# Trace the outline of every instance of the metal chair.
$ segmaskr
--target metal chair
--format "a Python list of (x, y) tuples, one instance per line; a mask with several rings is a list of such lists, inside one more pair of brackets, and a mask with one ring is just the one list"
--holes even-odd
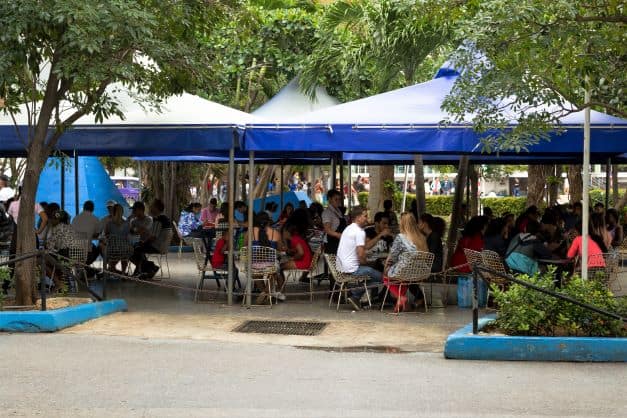
[(163, 239), (159, 244), (158, 253), (146, 253), (147, 258), (149, 259), (152, 257), (154, 257), (159, 267), (160, 273), (160, 277), (163, 278), (163, 262), (164, 258), (167, 270), (167, 278), (170, 279), (171, 278), (170, 274), (168, 258), (169, 247), (173, 236), (173, 229), (167, 229), (164, 234)]
[[(89, 287), (88, 279), (86, 269), (84, 264), (86, 263), (91, 244), (91, 240), (78, 239), (69, 241), (68, 246), (68, 257), (70, 260), (70, 269), (73, 278), (77, 281), (80, 276), (83, 277), (85, 285)], [(77, 283), (72, 283), (70, 278), (70, 289), (73, 291), (78, 291)]]
[[(128, 268), (128, 263), (130, 258), (133, 253), (133, 248), (129, 241), (121, 237), (115, 236), (111, 236), (107, 237), (104, 255), (103, 270), (108, 270), (110, 263), (116, 264), (119, 262), (123, 262), (127, 263), (127, 270)], [(126, 274), (129, 271), (122, 271)]]
[(248, 266), (249, 248), (246, 246), (241, 248), (239, 254), (243, 272), (248, 276), (250, 274), (253, 286), (256, 281), (262, 281), (267, 290), (270, 307), (272, 305), (272, 279), (278, 272), (278, 267), (276, 250), (272, 248), (263, 246), (253, 246), (252, 249), (251, 271), (248, 273)]
[(463, 250), (470, 269), (472, 273), (473, 269), (473, 265), (476, 264), (483, 265), (483, 259), (482, 254), (481, 252), (465, 248)]
[(367, 285), (367, 280), (371, 278), (368, 276), (360, 276), (347, 273), (343, 273), (338, 270), (336, 265), (337, 259), (336, 255), (328, 254), (324, 254), (324, 257), (329, 269), (329, 271), (335, 280), (334, 286), (333, 286), (329, 300), (329, 308), (332, 302), (334, 293), (338, 292), (338, 300), (336, 310), (339, 310), (339, 306), (341, 298), (342, 291), (345, 291), (345, 299), (348, 289), (348, 285), (354, 284), (359, 285), (362, 281), (366, 293), (369, 306), (370, 308), (372, 306)]
[(598, 255), (590, 255), (588, 258), (589, 262), (602, 257), (605, 267), (589, 267), (589, 278), (599, 280), (605, 284), (607, 288), (611, 290), (615, 283), (619, 284), (616, 290), (623, 290), (618, 279), (620, 262), (621, 258), (619, 252), (611, 252)]
[(188, 244), (188, 239), (184, 238), (178, 226), (177, 222), (173, 221), (172, 223), (175, 231), (179, 240), (178, 251), (178, 258), (180, 259), (182, 255), (182, 250), (183, 244), (189, 245)]
[[(484, 250), (480, 253), (482, 258), (482, 265), (489, 269), (501, 274), (507, 275), (508, 273), (501, 257), (498, 253), (490, 250)], [(501, 277), (497, 275), (486, 273), (488, 272), (483, 272), (482, 277), (487, 281), (495, 284), (502, 289), (507, 283), (507, 281)]]
[[(399, 286), (399, 294), (403, 286), (409, 286), (416, 283), (423, 295), (424, 301), (425, 312), (428, 312), (426, 294), (422, 283), (430, 277), (433, 263), (435, 257), (433, 253), (417, 251), (406, 252), (401, 254), (398, 261), (402, 267), (400, 269), (394, 277), (388, 277), (389, 283)], [(380, 311), (383, 311), (387, 297), (389, 293), (389, 287), (386, 285), (386, 290)]]
[[(301, 278), (305, 277), (309, 278), (310, 288), (310, 301), (314, 302), (313, 301), (313, 281), (314, 272), (316, 271), (319, 258), (321, 252), (319, 247), (319, 249), (313, 252), (312, 257), (311, 263), (309, 269), (305, 270), (301, 269), (286, 269), (282, 270), (286, 280), (286, 283), (289, 278), (293, 278), (295, 281)], [(284, 282), (283, 288), (285, 286)], [(280, 290), (283, 291), (283, 289)]]
[[(226, 284), (228, 277), (228, 272), (223, 269), (214, 269), (210, 262), (206, 256), (206, 248), (203, 239), (199, 238), (193, 238), (192, 243), (195, 260), (199, 275), (199, 281), (196, 288), (194, 300), (196, 303), (198, 300), (198, 293), (202, 291), (204, 283), (204, 280), (208, 280), (212, 278), (216, 280), (217, 286), (220, 289), (220, 280), (224, 280)], [(238, 276), (234, 277), (234, 282), (237, 283), (239, 288), (241, 288), (241, 283)], [(213, 277), (207, 277), (207, 272), (213, 272)]]

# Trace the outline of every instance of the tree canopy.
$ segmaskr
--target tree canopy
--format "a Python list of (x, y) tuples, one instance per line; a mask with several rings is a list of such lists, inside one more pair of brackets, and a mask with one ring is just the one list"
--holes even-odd
[[(627, 101), (625, 97), (627, 67), (627, 18), (624, 2), (615, 0), (557, 0), (549, 2), (541, 0), (486, 0), (481, 2), (476, 14), (459, 26), (457, 37), (465, 40), (465, 47), (457, 50), (451, 59), (463, 74), (444, 104), (457, 121), (472, 113), (475, 130), (484, 131), (497, 128), (501, 133), (490, 136), (485, 142), (485, 150), (509, 149), (520, 150), (545, 138), (545, 132), (556, 127), (558, 116), (578, 111), (588, 106), (621, 117), (627, 117)], [(519, 125), (511, 131), (505, 129), (512, 110), (519, 114)], [(537, 111), (534, 107), (541, 104), (552, 106), (552, 110)], [(591, 101), (585, 104), (584, 93), (587, 88), (591, 94)], [(512, 99), (510, 111), (504, 106)]]

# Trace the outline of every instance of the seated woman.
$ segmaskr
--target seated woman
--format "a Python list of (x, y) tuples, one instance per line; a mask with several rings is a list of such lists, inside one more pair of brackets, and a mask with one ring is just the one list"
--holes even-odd
[(413, 215), (408, 212), (404, 212), (400, 218), (400, 232), (393, 241), (391, 249), (385, 263), (384, 276), (384, 283), (388, 288), (390, 293), (397, 301), (395, 308), (395, 312), (399, 312), (406, 309), (407, 299), (406, 295), (407, 287), (400, 289), (398, 285), (392, 284), (390, 278), (394, 278), (403, 267), (403, 260), (400, 256), (405, 252), (428, 251), (427, 242), (425, 237), (420, 231), (417, 223)]
[[(281, 235), (279, 231), (272, 228), (271, 225), (271, 219), (264, 211), (254, 216), (253, 223), (253, 236), (252, 238), (253, 246), (265, 246), (277, 249), (281, 240)], [(244, 238), (244, 243), (247, 243), (248, 236), (246, 234)]]
[(618, 248), (622, 244), (624, 237), (623, 233), (623, 229), (619, 222), (619, 214), (617, 210), (613, 208), (611, 208), (606, 211), (606, 224), (608, 232), (612, 240), (610, 245), (614, 248)]
[(549, 259), (553, 258), (552, 252), (537, 235), (540, 232), (541, 226), (539, 222), (531, 219), (527, 221), (525, 232), (519, 233), (513, 237), (506, 252), (505, 261), (508, 267), (515, 271), (526, 274), (531, 275), (535, 274), (539, 269), (538, 259)]
[(217, 198), (211, 198), (207, 207), (202, 208), (200, 216), (200, 221), (205, 228), (211, 228), (215, 226), (218, 215), (220, 211), (217, 207)]
[(464, 249), (470, 249), (476, 251), (482, 251), (484, 248), (484, 235), (489, 221), (487, 217), (483, 216), (474, 216), (466, 224), (462, 232), (462, 236), (459, 240), (455, 249), (451, 262), (453, 267), (456, 267), (457, 271), (464, 273), (470, 273), (471, 269), (465, 256)]
[(292, 214), (294, 211), (294, 207), (291, 203), (287, 203), (284, 207), (279, 217), (278, 222), (282, 226)]
[(505, 256), (509, 241), (509, 229), (504, 218), (497, 218), (490, 221), (487, 228), (484, 241), (484, 249), (493, 251), (497, 253), (502, 257)]
[[(603, 220), (603, 215), (598, 213), (592, 213), (590, 219), (588, 230), (588, 267), (593, 268), (605, 268), (605, 261), (603, 256), (608, 250), (603, 238), (595, 232), (599, 230)], [(581, 236), (582, 226), (580, 222), (577, 226), (579, 234), (573, 241), (567, 252), (567, 258), (574, 258), (575, 256), (582, 257), (582, 234)]]
[[(78, 244), (82, 242), (76, 233), (69, 224), (70, 218), (68, 213), (62, 210), (56, 210), (51, 214), (47, 237), (45, 243), (46, 249), (56, 252), (59, 255), (46, 254), (46, 264), (47, 276), (52, 278), (55, 288), (59, 292), (64, 292), (65, 286), (64, 278), (67, 274), (67, 263), (63, 257), (69, 257), (69, 251), (72, 245)], [(87, 254), (87, 246), (84, 253)]]
[[(283, 270), (287, 269), (292, 270), (296, 269), (301, 270), (309, 270), (312, 262), (312, 252), (298, 228), (295, 224), (288, 224), (283, 230), (283, 235), (285, 242), (289, 242), (289, 245), (286, 249), (286, 253), (291, 259), (282, 262), (280, 266), (281, 272), (278, 282), (278, 288), (283, 289), (285, 281)], [(281, 300), (285, 300), (285, 297), (280, 291), (276, 297)]]
[[(216, 242), (214, 251), (213, 251), (211, 259), (211, 265), (214, 270), (228, 270), (227, 259), (227, 253), (229, 245), (228, 238), (228, 234), (223, 234)], [(239, 272), (234, 262), (233, 266), (234, 270), (233, 275), (233, 282), (237, 284), (240, 289), (241, 285), (239, 278)]]
[(190, 204), (181, 212), (179, 220), (179, 230), (183, 238), (204, 238), (203, 229), (203, 224), (198, 217), (202, 208), (200, 204), (196, 202)]
[(433, 216), (426, 213), (420, 216), (418, 223), (419, 230), (426, 236), (428, 251), (434, 254), (434, 259), (431, 271), (434, 273), (441, 272), (443, 265), (443, 256), (444, 258), (442, 240), (445, 228), (445, 222), (442, 218)]
[[(128, 221), (124, 220), (123, 215), (123, 207), (117, 203), (113, 208), (111, 219), (105, 224), (103, 232), (109, 255), (113, 254), (112, 259), (108, 261), (108, 267), (109, 271), (114, 271), (123, 274), (127, 271), (128, 261), (133, 252), (133, 247), (129, 241), (130, 225)], [(117, 271), (115, 268), (118, 262), (121, 262), (122, 271)]]

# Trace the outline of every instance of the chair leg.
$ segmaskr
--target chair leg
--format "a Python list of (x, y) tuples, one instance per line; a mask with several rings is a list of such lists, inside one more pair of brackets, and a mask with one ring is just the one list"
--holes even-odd
[(331, 307), (333, 296), (335, 293), (337, 282), (335, 282), (332, 289), (331, 290), (330, 294), (328, 307)]
[(200, 289), (201, 291), (201, 287), (203, 280), (203, 272), (199, 272), (199, 279), (198, 283), (196, 287), (194, 298), (194, 302), (197, 303), (198, 301), (198, 296)]
[(313, 302), (313, 295), (314, 297), (313, 290), (313, 275), (312, 273), (308, 273), (307, 277), (309, 278), (310, 290), (310, 302)]
[(389, 291), (389, 287), (385, 285), (386, 289), (383, 300), (381, 304), (381, 312), (383, 312), (385, 304)]
[(165, 254), (165, 259), (167, 271), (167, 278), (170, 279), (171, 279), (171, 277), (169, 267), (168, 253)]
[(373, 308), (372, 307), (371, 300), (368, 287), (367, 285), (367, 281), (364, 281), (364, 285), (366, 293), (367, 301), (368, 301), (369, 309)]
[(423, 285), (418, 285), (423, 295), (424, 301), (425, 313), (429, 312), (428, 311), (427, 301), (426, 296), (425, 290)]
[(336, 311), (339, 311), (339, 307), (342, 293), (342, 291), (344, 288), (344, 284), (343, 281), (340, 285), (340, 288), (338, 292), (338, 299), (337, 304)]

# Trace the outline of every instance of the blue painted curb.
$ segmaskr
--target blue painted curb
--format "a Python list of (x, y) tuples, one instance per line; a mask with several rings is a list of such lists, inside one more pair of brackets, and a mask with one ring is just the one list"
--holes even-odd
[[(627, 362), (627, 338), (577, 337), (539, 337), (472, 335), (472, 323), (449, 335), (447, 339), (444, 352), (445, 357), (450, 359), (483, 360), (532, 361), (561, 361), (584, 362)], [(494, 320), (495, 316), (491, 315), (479, 319), (479, 328), (481, 329)]]
[(112, 299), (107, 301), (88, 303), (76, 306), (53, 310), (43, 311), (11, 312), (0, 312), (0, 331), (17, 332), (51, 332), (56, 331), (93, 319), (116, 312), (127, 310), (127, 303), (121, 299)]

